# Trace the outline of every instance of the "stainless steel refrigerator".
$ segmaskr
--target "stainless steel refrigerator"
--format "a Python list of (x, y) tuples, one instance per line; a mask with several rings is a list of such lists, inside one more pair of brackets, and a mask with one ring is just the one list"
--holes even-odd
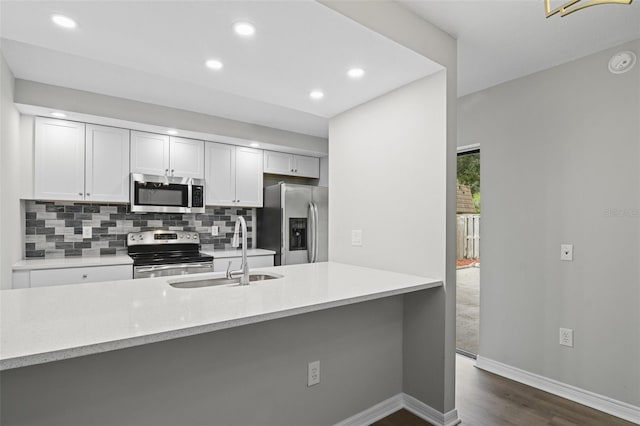
[(276, 185), (269, 186), (264, 189), (264, 208), (258, 209), (257, 216), (258, 221), (257, 238), (258, 247), (276, 251), (274, 258), (275, 265), (287, 265), (328, 261), (328, 189), (325, 187), (280, 183)]

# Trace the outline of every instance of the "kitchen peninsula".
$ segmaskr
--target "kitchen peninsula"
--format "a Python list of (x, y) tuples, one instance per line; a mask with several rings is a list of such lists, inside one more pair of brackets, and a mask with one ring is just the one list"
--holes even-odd
[(2, 311), (0, 370), (9, 369), (156, 342), (229, 328), (432, 288), (443, 285), (438, 280), (330, 262), (260, 269), (281, 274), (282, 278), (267, 281), (255, 282), (248, 286), (232, 284), (191, 289), (172, 288), (168, 283), (222, 275), (218, 274), (197, 275), (192, 278), (167, 277), (95, 283), (3, 292), (0, 299)]
[[(380, 401), (402, 392), (414, 359), (428, 362), (424, 351), (427, 335), (417, 324), (424, 321), (425, 309), (442, 289), (440, 280), (330, 262), (259, 269), (284, 276), (279, 279), (255, 282), (247, 286), (225, 285), (188, 289), (172, 287), (169, 282), (222, 276), (216, 273), (189, 277), (167, 277), (4, 291), (0, 296), (2, 315), (1, 365), (4, 395), (3, 419), (13, 424), (75, 424), (125, 424), (204, 424), (205, 419), (216, 418), (216, 424), (278, 424), (297, 415), (260, 412), (260, 407), (239, 413), (239, 408), (229, 408), (229, 397), (241, 406), (245, 393), (263, 392), (264, 409), (288, 400), (303, 407), (309, 398), (335, 398), (330, 390), (335, 384), (349, 389), (359, 380), (372, 380), (385, 384), (358, 396), (363, 409), (370, 406), (369, 398)], [(307, 363), (317, 360), (322, 363), (321, 384), (308, 388), (305, 380)], [(344, 402), (338, 412), (322, 414), (328, 424), (350, 416), (355, 407)], [(171, 408), (178, 398), (191, 407), (188, 420)], [(410, 373), (412, 380), (427, 381), (418, 369)], [(127, 398), (137, 399), (136, 408), (127, 404)], [(74, 411), (59, 408), (76, 403)], [(115, 391), (121, 398), (105, 398)]]

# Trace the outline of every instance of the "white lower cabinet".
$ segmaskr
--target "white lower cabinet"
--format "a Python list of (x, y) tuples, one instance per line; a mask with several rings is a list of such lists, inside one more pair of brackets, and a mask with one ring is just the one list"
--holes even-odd
[[(240, 269), (242, 262), (242, 257), (226, 257), (224, 258), (214, 258), (214, 272), (222, 272), (226, 271), (228, 266), (229, 262), (231, 262), (231, 270), (236, 270)], [(260, 255), (258, 256), (249, 256), (248, 259), (249, 268), (251, 269), (255, 268), (268, 267), (274, 266), (274, 255)]]
[(116, 265), (112, 266), (102, 266), (80, 267), (53, 269), (42, 269), (27, 271), (15, 271), (13, 288), (42, 287), (71, 284), (88, 283), (107, 281), (125, 280), (133, 278), (133, 269), (131, 265)]

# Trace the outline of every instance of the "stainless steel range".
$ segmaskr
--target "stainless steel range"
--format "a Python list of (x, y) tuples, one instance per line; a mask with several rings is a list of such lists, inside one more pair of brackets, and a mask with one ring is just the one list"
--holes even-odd
[(200, 252), (200, 240), (198, 232), (155, 230), (128, 234), (127, 243), (129, 256), (133, 258), (134, 278), (143, 278), (213, 272), (213, 257)]

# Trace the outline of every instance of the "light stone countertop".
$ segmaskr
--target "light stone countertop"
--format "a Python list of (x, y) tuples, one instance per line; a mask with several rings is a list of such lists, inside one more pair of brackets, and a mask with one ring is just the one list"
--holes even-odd
[(113, 255), (114, 256), (76, 257), (44, 258), (38, 258), (24, 259), (17, 262), (12, 266), (13, 271), (24, 270), (56, 269), (67, 268), (123, 265), (129, 265), (133, 264), (132, 258), (127, 255)]
[(255, 269), (282, 274), (284, 278), (254, 282), (247, 286), (234, 284), (188, 289), (172, 288), (167, 282), (217, 277), (222, 277), (223, 273), (196, 274), (184, 277), (165, 277), (0, 291), (0, 370), (4, 370), (109, 351), (224, 329), (397, 295), (442, 286), (440, 280), (331, 262), (284, 266)]
[[(206, 250), (202, 250), (202, 253), (213, 256), (215, 260), (217, 258), (221, 258), (242, 257), (242, 251), (238, 249), (228, 250), (208, 250), (204, 249)], [(263, 249), (256, 248), (254, 249), (247, 249), (247, 256), (249, 257), (256, 256), (275, 255), (275, 251)]]

